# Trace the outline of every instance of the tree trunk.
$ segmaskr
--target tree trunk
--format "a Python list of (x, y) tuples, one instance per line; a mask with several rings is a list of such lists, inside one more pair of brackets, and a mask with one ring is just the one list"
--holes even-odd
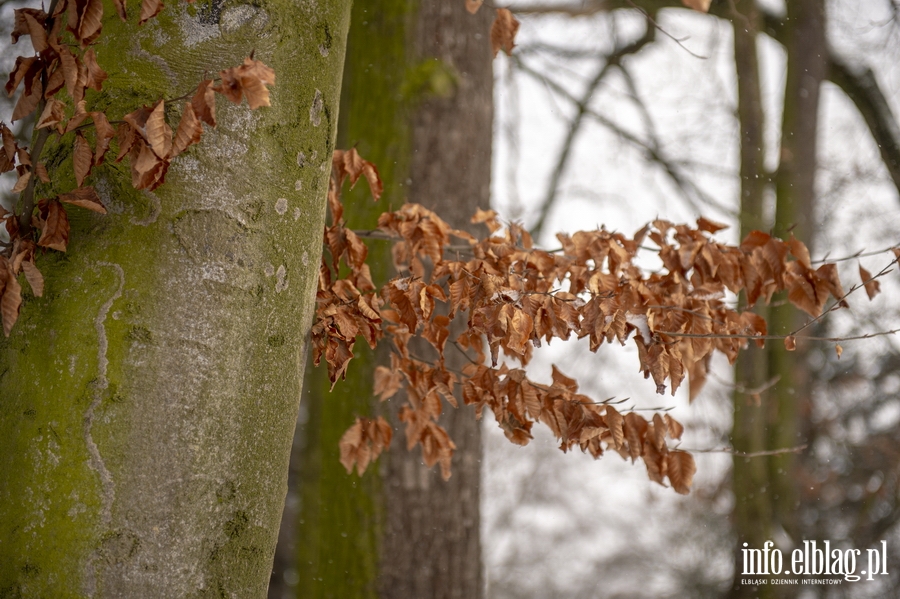
[[(480, 427), (470, 410), (448, 410), (442, 423), (458, 446), (451, 480), (446, 483), (422, 464), (420, 449), (407, 452), (399, 422), (394, 421), (396, 437), (389, 452), (362, 477), (346, 474), (338, 460), (338, 440), (356, 415), (381, 414), (390, 417), (399, 405), (399, 396), (382, 405), (372, 397), (373, 370), (388, 357), (357, 343), (347, 377), (331, 390), (325, 372), (309, 372), (304, 411), (294, 452), (298, 506), (293, 528), (287, 524), (280, 543), (285, 551), (269, 597), (311, 597), (351, 599), (366, 597), (461, 597), (477, 599), (483, 595), (479, 532)], [(488, 37), (491, 14), (483, 9), (477, 16), (468, 15), (463, 3), (359, 0), (354, 3), (345, 71), (339, 135), (341, 147), (356, 146), (363, 157), (377, 164), (386, 186), (382, 201), (374, 204), (367, 190), (358, 188), (345, 195), (345, 218), (353, 229), (375, 228), (380, 211), (398, 207), (407, 199), (433, 208), (458, 228), (465, 228), (476, 207), (489, 204), (492, 102), (491, 58)], [(373, 278), (383, 280), (392, 275), (390, 245), (382, 240), (369, 243)], [(290, 535), (310, 541), (288, 548)]]
[[(329, 159), (333, 144), (350, 2), (284, 5), (265, 1), (251, 5), (189, 7), (174, 4), (142, 28), (107, 14), (96, 54), (110, 76), (103, 93), (88, 99), (114, 119), (144, 104), (185, 94), (207, 74), (240, 63), (250, 52), (276, 70), (278, 82), (272, 89), (272, 107), (256, 111), (219, 101), (218, 130), (207, 131), (201, 144), (174, 161), (166, 184), (153, 193), (133, 191), (126, 167), (107, 163), (91, 177), (110, 213), (102, 218), (71, 207), (72, 235), (67, 254), (47, 253), (37, 261), (48, 282), (43, 298), (28, 298), (10, 338), (0, 340), (0, 596), (10, 597), (265, 597), (285, 491), (288, 456), (297, 411), (320, 252)], [(64, 144), (48, 150), (49, 163), (58, 173), (71, 168), (66, 156), (72, 139), (63, 138)]]
[[(815, 232), (815, 189), (819, 88), (827, 73), (824, 6), (821, 0), (790, 1), (781, 36), (787, 55), (787, 73), (784, 96), (780, 161), (775, 180), (776, 201), (774, 223), (774, 232), (782, 238), (792, 234), (812, 248)], [(812, 398), (804, 344), (798, 342), (798, 351), (788, 352), (781, 342), (769, 342), (764, 352), (751, 350), (740, 356), (735, 378), (739, 388), (758, 387), (755, 396), (738, 392), (735, 397), (733, 444), (736, 450), (746, 452), (783, 449), (802, 445), (807, 437)], [(737, 538), (734, 583), (730, 597), (783, 597), (792, 594), (783, 587), (768, 585), (755, 586), (738, 584), (744, 573), (742, 550), (745, 542), (749, 549), (762, 549), (764, 541), (775, 541), (786, 555), (792, 548), (782, 543), (800, 544), (804, 537), (800, 522), (802, 473), (795, 453), (787, 452), (777, 455), (750, 459), (738, 457), (734, 459), (733, 484), (736, 501), (734, 521)], [(758, 105), (758, 70), (749, 66), (756, 49), (745, 39), (742, 18), (734, 17), (742, 139), (742, 234), (763, 224), (763, 189), (759, 182), (765, 180), (761, 160), (762, 136), (759, 130), (751, 140), (754, 128), (762, 129), (762, 113)], [(807, 318), (782, 297), (767, 312), (770, 333), (784, 335), (798, 328)], [(742, 14), (760, 22), (752, 7), (744, 6)], [(755, 94), (749, 91), (751, 84), (757, 87)], [(767, 381), (775, 383), (767, 390)]]
[[(740, 233), (742, 240), (751, 230), (767, 230), (765, 211), (766, 174), (764, 164), (764, 114), (761, 97), (759, 64), (756, 43), (762, 20), (753, 2), (735, 3), (735, 13), (732, 17), (735, 63), (738, 87), (738, 112), (740, 132), (740, 178), (741, 184)], [(733, 456), (732, 485), (735, 501), (733, 523), (736, 539), (734, 580), (730, 596), (735, 599), (766, 597), (770, 586), (741, 585), (744, 542), (751, 548), (760, 548), (766, 540), (771, 540), (771, 505), (766, 491), (768, 480), (766, 458), (749, 458)], [(735, 368), (734, 412), (731, 442), (735, 450), (746, 453), (767, 450), (765, 411), (762, 400), (767, 374), (766, 351), (753, 343), (739, 355)], [(755, 311), (765, 318), (767, 308), (760, 306)], [(746, 294), (741, 294), (741, 301), (746, 303)]]
[[(434, 73), (450, 73), (454, 84), (443, 98), (440, 89), (432, 89), (428, 97), (421, 98), (412, 120), (413, 149), (410, 200), (436, 211), (453, 227), (472, 230), (469, 220), (477, 207), (489, 208), (492, 134), (492, 63), (488, 35), (491, 12), (484, 8), (472, 17), (461, 3), (432, 0), (421, 3), (413, 42), (420, 69), (434, 63)], [(453, 475), (447, 483), (441, 480), (438, 471), (426, 472), (418, 452), (393, 451), (389, 458), (385, 490), (387, 518), (382, 558), (381, 597), (394, 598), (476, 599), (484, 595), (479, 531), (480, 523), (481, 423), (475, 420), (473, 409), (459, 401), (460, 408), (447, 410), (441, 420), (457, 447), (452, 463)], [(449, 343), (445, 353), (448, 370), (461, 370), (468, 359)], [(451, 340), (460, 330), (460, 317), (451, 329)]]
[[(787, 67), (780, 161), (775, 182), (776, 188), (775, 233), (783, 236), (792, 234), (806, 243), (812, 254), (815, 235), (817, 147), (820, 87), (828, 72), (824, 0), (797, 0), (788, 4), (784, 36), (787, 55)], [(770, 448), (783, 448), (801, 445), (807, 438), (812, 405), (811, 378), (807, 360), (808, 346), (800, 341), (796, 351), (789, 353), (781, 342), (768, 345), (770, 376), (779, 378), (768, 419)], [(774, 513), (776, 521), (796, 543), (801, 542), (800, 512), (802, 479), (797, 453), (789, 453), (774, 456), (770, 461)], [(809, 317), (784, 302), (770, 309), (769, 330), (776, 334), (787, 334), (802, 325)]]

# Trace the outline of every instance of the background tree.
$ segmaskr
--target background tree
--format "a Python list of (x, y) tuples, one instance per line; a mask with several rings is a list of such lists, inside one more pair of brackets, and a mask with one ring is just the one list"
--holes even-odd
[[(193, 89), (206, 74), (236, 64), (253, 51), (279, 73), (270, 109), (250, 114), (246, 106), (219, 105), (217, 130), (207, 132), (202, 143), (174, 162), (165, 185), (154, 191), (133, 191), (126, 166), (107, 161), (90, 176), (110, 214), (102, 217), (71, 207), (71, 242), (67, 253), (51, 252), (38, 258), (47, 283), (42, 299), (29, 296), (11, 336), (0, 338), (0, 595), (14, 597), (149, 597), (264, 596), (283, 503), (290, 443), (300, 397), (307, 333), (312, 315), (330, 155), (333, 147), (350, 2), (290, 6), (264, 2), (252, 5), (174, 5), (140, 28), (135, 15), (125, 24), (108, 12), (95, 52), (110, 77), (101, 93), (88, 92), (87, 102), (116, 118), (161, 98), (173, 99)], [(50, 142), (43, 156), (55, 183), (37, 188), (40, 194), (72, 189), (72, 133)]]
[[(375, 353), (357, 343), (347, 378), (332, 387), (324, 368), (309, 371), (292, 466), (296, 511), (286, 511), (270, 597), (445, 597), (474, 598), (482, 596), (483, 584), (479, 531), (481, 433), (471, 408), (446, 411), (443, 423), (456, 444), (452, 477), (446, 482), (423, 464), (419, 450), (407, 451), (399, 433), (383, 461), (360, 478), (348, 474), (340, 464), (338, 441), (357, 415), (385, 414), (400, 432), (398, 396), (381, 405), (371, 392), (375, 365), (388, 363), (388, 352), (380, 347)], [(363, 2), (354, 2), (338, 131), (339, 147), (357, 147), (361, 155), (377, 164), (386, 186), (381, 201), (375, 204), (362, 184), (345, 197), (346, 212), (354, 229), (375, 229), (379, 213), (415, 201), (440, 213), (454, 228), (471, 229), (469, 219), (478, 207), (489, 207), (492, 101), (491, 51), (488, 34), (493, 13), (484, 10), (472, 16), (461, 2), (425, 1)], [(390, 242), (368, 241), (374, 281), (383, 283), (393, 274)], [(460, 369), (466, 358), (451, 354), (452, 366)]]
[[(840, 21), (827, 27), (824, 3), (788, 2), (786, 12), (771, 3), (711, 2), (710, 13), (723, 19), (722, 25), (707, 23), (677, 2), (523, 3), (516, 6), (524, 27), (508, 80), (534, 94), (531, 78), (550, 93), (552, 106), (565, 116), (559, 145), (549, 141), (551, 159), (542, 154), (549, 190), (540, 202), (522, 207), (526, 221), (555, 230), (565, 208), (555, 200), (591, 198), (614, 210), (605, 181), (587, 174), (585, 153), (612, 142), (643, 156), (650, 165), (632, 185), (629, 198), (679, 192), (692, 211), (708, 210), (739, 223), (743, 232), (758, 228), (792, 232), (819, 248), (819, 238), (833, 243), (841, 236), (818, 226), (835, 222), (828, 215), (876, 194), (897, 200), (897, 128), (885, 84), (891, 85), (896, 26), (891, 6), (880, 4), (852, 22), (843, 3), (828, 3), (829, 18)], [(818, 381), (820, 376), (858, 386), (876, 370), (861, 371), (862, 357), (852, 366), (837, 359), (829, 345), (809, 344), (790, 354), (775, 342), (768, 351), (750, 351), (742, 357), (733, 384), (734, 427), (729, 446), (738, 451), (754, 452), (809, 445), (802, 458), (793, 453), (750, 459), (735, 455), (733, 469), (735, 551), (742, 542), (768, 538), (788, 543), (804, 539), (844, 539), (854, 546), (865, 547), (877, 534), (890, 536), (896, 513), (891, 488), (897, 461), (884, 448), (884, 414), (883, 386), (895, 375), (883, 370), (866, 388), (871, 397), (839, 400), (839, 391)], [(850, 253), (863, 247), (876, 250), (897, 240), (873, 218), (855, 228)], [(817, 335), (859, 334), (892, 327), (895, 312), (886, 312), (865, 327), (848, 327), (839, 317), (815, 330)], [(615, 42), (559, 43), (561, 28), (604, 28)], [(858, 113), (853, 131), (837, 153), (832, 134), (846, 111)], [(796, 311), (788, 307), (774, 310), (772, 332), (796, 329)], [(619, 48), (631, 48), (649, 23), (659, 25), (655, 39), (621, 61)], [(659, 47), (664, 42), (686, 65), (671, 78), (660, 74), (675, 61), (661, 62)], [(508, 152), (528, 164), (527, 126), (522, 127)], [(727, 190), (740, 183), (741, 210), (722, 205), (722, 180)], [(725, 26), (734, 31), (732, 56), (718, 51)], [(854, 511), (863, 504), (880, 506), (872, 523)], [(851, 421), (872, 433), (850, 440), (846, 428)], [(896, 207), (881, 202), (867, 212), (893, 214)], [(677, 591), (703, 597), (695, 581)], [(703, 117), (691, 126), (694, 106), (707, 106)], [(734, 130), (740, 133), (740, 147), (722, 141)], [(524, 119), (535, 118), (524, 102), (518, 108)], [(772, 76), (783, 66), (788, 71), (785, 83)], [(729, 498), (719, 490), (712, 496), (719, 506)], [(678, 89), (678, 76), (691, 82), (692, 89)], [(713, 79), (713, 85), (698, 86), (698, 78)], [(892, 352), (891, 343), (883, 340), (880, 351)], [(841, 484), (855, 487), (852, 500)], [(648, 191), (646, 181), (664, 183)], [(589, 24), (560, 16), (589, 18)], [(742, 588), (734, 593), (755, 593), (756, 589)], [(668, 88), (652, 79), (669, 81)], [(863, 228), (872, 238), (860, 238)], [(537, 177), (520, 175), (518, 181)]]

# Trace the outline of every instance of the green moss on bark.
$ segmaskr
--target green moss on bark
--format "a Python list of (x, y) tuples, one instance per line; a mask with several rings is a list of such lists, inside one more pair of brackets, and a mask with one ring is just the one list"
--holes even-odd
[[(110, 76), (103, 95), (95, 98), (113, 120), (141, 105), (187, 93), (206, 74), (237, 64), (251, 52), (276, 70), (278, 81), (272, 89), (272, 107), (254, 112), (218, 99), (219, 129), (206, 132), (203, 143), (174, 161), (164, 186), (152, 193), (133, 191), (125, 164), (105, 164), (87, 182), (96, 186), (111, 213), (103, 218), (71, 207), (72, 241), (66, 254), (48, 253), (37, 262), (48, 280), (44, 298), (29, 298), (11, 338), (0, 340), (0, 595), (34, 597), (187, 596), (264, 597), (284, 497), (287, 460), (300, 395), (306, 335), (311, 318), (321, 240), (328, 158), (332, 147), (350, 2), (329, 2), (323, 7), (276, 1), (193, 7), (172, 4), (159, 18), (140, 28), (108, 16), (96, 54)], [(55, 176), (69, 168), (68, 147), (51, 148)], [(322, 96), (324, 117), (317, 127), (309, 115), (315, 95)], [(321, 53), (319, 32), (329, 30), (330, 51)], [(317, 24), (319, 29), (296, 27), (297, 22)], [(74, 186), (64, 175), (56, 185)], [(284, 198), (288, 211), (274, 208)], [(300, 166), (298, 155), (313, 157)]]
[[(363, 342), (357, 344), (346, 381), (339, 381), (331, 392), (325, 367), (309, 370), (304, 398), (309, 415), (304, 427), (304, 447), (300, 470), (301, 508), (297, 528), (298, 548), (297, 552), (298, 596), (312, 598), (376, 598), (380, 543), (384, 519), (383, 496), (377, 462), (363, 477), (347, 474), (339, 462), (338, 441), (357, 416), (370, 416), (379, 409), (372, 393), (373, 368), (380, 362)], [(364, 184), (344, 193), (345, 219), (352, 228), (365, 229), (376, 227), (379, 213), (400, 206), (406, 199), (411, 151), (407, 89), (408, 44), (416, 3), (406, 0), (383, 2), (363, 0), (354, 3), (344, 75), (339, 132), (339, 148), (356, 147), (362, 156), (376, 164), (386, 187), (380, 202), (375, 203)], [(368, 243), (373, 280), (386, 281), (391, 271), (390, 244), (381, 240)]]

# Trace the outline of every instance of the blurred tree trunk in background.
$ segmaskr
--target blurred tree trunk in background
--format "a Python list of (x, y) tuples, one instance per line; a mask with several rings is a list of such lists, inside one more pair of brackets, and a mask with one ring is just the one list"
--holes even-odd
[[(817, 148), (820, 87), (828, 71), (824, 4), (822, 0), (800, 0), (789, 2), (779, 37), (788, 56), (782, 118), (780, 160), (774, 180), (776, 201), (773, 227), (763, 226), (765, 172), (761, 161), (763, 116), (759, 101), (759, 83), (754, 34), (761, 21), (752, 3), (733, 17), (741, 125), (742, 237), (753, 228), (770, 229), (783, 238), (793, 235), (806, 243), (812, 254), (815, 232)], [(797, 447), (808, 442), (812, 404), (812, 386), (805, 344), (799, 344), (796, 351), (788, 352), (783, 343), (769, 341), (764, 352), (753, 349), (740, 358), (735, 375), (736, 389), (732, 447), (741, 453)], [(783, 587), (741, 585), (743, 542), (758, 550), (766, 540), (799, 544), (806, 536), (799, 520), (804, 476), (795, 452), (787, 452), (777, 455), (747, 459), (736, 455), (733, 462), (733, 488), (736, 502), (734, 521), (737, 543), (732, 597), (783, 597), (792, 594)], [(786, 298), (766, 310), (770, 333), (780, 335), (796, 330), (809, 317), (786, 302)]]
[[(271, 599), (315, 597), (349, 599), (371, 597), (476, 599), (484, 594), (479, 531), (481, 430), (470, 409), (448, 409), (441, 421), (457, 446), (448, 483), (422, 464), (420, 449), (407, 451), (402, 427), (397, 419), (399, 395), (380, 405), (371, 392), (375, 365), (387, 363), (388, 352), (373, 354), (363, 342), (357, 343), (346, 381), (338, 381), (331, 393), (324, 368), (309, 370), (294, 450), (291, 485), (270, 591)], [(475, 208), (489, 205), (492, 131), (492, 73), (489, 37), (491, 11), (470, 15), (462, 2), (395, 0), (387, 1), (357, 0), (353, 6), (339, 122), (339, 147), (356, 146), (363, 157), (376, 163), (386, 187), (381, 201), (375, 204), (364, 185), (345, 195), (345, 219), (353, 229), (375, 229), (379, 212), (398, 208), (406, 199), (438, 211), (453, 227), (465, 229)], [(391, 450), (362, 477), (347, 474), (338, 461), (340, 437), (358, 415), (385, 414), (396, 428)], [(388, 241), (368, 241), (375, 283), (392, 275), (391, 250)], [(446, 356), (451, 368), (461, 369), (463, 356), (449, 345)]]
[[(768, 230), (765, 214), (765, 196), (767, 181), (764, 162), (765, 154), (764, 128), (765, 118), (762, 100), (757, 42), (757, 35), (762, 25), (762, 18), (753, 2), (743, 2), (735, 5), (735, 13), (732, 17), (735, 65), (738, 89), (738, 115), (740, 131), (740, 239), (754, 230)], [(767, 450), (765, 413), (759, 389), (763, 388), (768, 378), (766, 350), (751, 343), (739, 356), (735, 366), (733, 402), (734, 410), (731, 444), (735, 450), (747, 453)], [(733, 456), (732, 487), (735, 501), (733, 519), (738, 541), (735, 546), (735, 565), (742, 564), (742, 543), (747, 542), (750, 547), (761, 547), (771, 536), (772, 510), (767, 493), (760, 491), (767, 487), (768, 473), (765, 457), (753, 459)], [(735, 571), (734, 597), (741, 597), (757, 593), (757, 589), (739, 584), (740, 570)], [(767, 307), (758, 305), (756, 312), (766, 318)], [(741, 294), (740, 301), (746, 304), (746, 294)], [(765, 592), (768, 587), (764, 587), (758, 592)]]

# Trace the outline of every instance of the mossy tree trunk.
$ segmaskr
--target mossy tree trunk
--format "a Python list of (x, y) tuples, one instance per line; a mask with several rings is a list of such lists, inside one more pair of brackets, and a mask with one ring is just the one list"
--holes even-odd
[[(804, 241), (813, 254), (816, 229), (816, 196), (815, 183), (818, 161), (818, 134), (820, 89), (828, 71), (824, 0), (797, 0), (788, 4), (784, 35), (787, 63), (780, 160), (775, 180), (776, 196), (775, 233), (783, 237), (791, 234)], [(812, 380), (807, 358), (809, 346), (801, 341), (794, 352), (788, 352), (782, 343), (769, 344), (769, 375), (778, 380), (769, 417), (769, 443), (772, 448), (794, 447), (806, 443), (812, 408)], [(776, 522), (799, 544), (803, 537), (799, 513), (803, 499), (798, 454), (791, 452), (774, 456), (770, 461), (773, 501)], [(769, 326), (774, 334), (787, 334), (803, 325), (809, 317), (784, 301), (770, 309)]]
[[(372, 394), (373, 368), (388, 359), (357, 343), (346, 381), (339, 381), (332, 392), (324, 371), (310, 371), (292, 467), (296, 475), (297, 510), (285, 524), (270, 597), (336, 598), (391, 597), (422, 599), (449, 597), (476, 599), (483, 594), (479, 531), (480, 427), (470, 410), (449, 408), (442, 422), (457, 445), (452, 478), (446, 483), (422, 465), (420, 449), (407, 453), (401, 424), (394, 419), (395, 439), (389, 452), (361, 478), (346, 473), (338, 461), (338, 440), (357, 414), (393, 416), (399, 397), (380, 405)], [(396, 0), (389, 1), (357, 0), (354, 4), (344, 77), (339, 138), (341, 147), (356, 146), (363, 157), (376, 163), (385, 183), (385, 195), (377, 205), (362, 186), (345, 196), (345, 218), (353, 229), (374, 229), (379, 212), (412, 200), (437, 211), (456, 228), (469, 228), (468, 219), (478, 206), (489, 206), (492, 103), (492, 72), (488, 34), (492, 12), (483, 9), (473, 17), (460, 2)], [(369, 244), (373, 276), (384, 280), (392, 274), (389, 243), (375, 240)]]
[[(761, 161), (762, 136), (760, 132), (763, 112), (755, 107), (758, 102), (758, 70), (750, 67), (750, 55), (756, 53), (746, 36), (744, 18), (734, 17), (742, 135), (742, 234), (749, 228), (771, 229), (784, 239), (792, 233), (812, 250), (815, 237), (817, 144), (820, 88), (828, 70), (825, 30), (825, 9), (822, 0), (797, 0), (788, 4), (779, 39), (784, 45), (788, 62), (782, 113), (780, 159), (775, 179), (774, 225), (765, 226), (762, 201), (765, 176)], [(750, 389), (757, 393), (736, 393), (733, 441), (735, 449), (745, 452), (785, 449), (802, 445), (808, 437), (812, 402), (810, 375), (804, 343), (798, 343), (797, 350), (789, 353), (781, 342), (768, 342), (765, 351), (750, 351), (740, 357), (735, 380), (743, 391)], [(736, 499), (734, 523), (737, 540), (733, 597), (786, 597), (794, 594), (785, 587), (741, 585), (743, 543), (758, 550), (766, 540), (774, 540), (785, 551), (784, 542), (801, 543), (806, 536), (799, 517), (805, 500), (801, 490), (803, 475), (796, 453), (790, 451), (775, 455), (750, 459), (734, 457), (733, 485)], [(774, 305), (766, 310), (770, 333), (784, 335), (800, 327), (807, 317), (781, 297), (777, 297)], [(751, 5), (741, 9), (749, 24), (759, 24), (759, 16)]]
[[(206, 133), (202, 143), (174, 161), (165, 185), (152, 193), (133, 191), (126, 164), (105, 164), (87, 181), (98, 189), (110, 212), (102, 218), (71, 207), (72, 235), (67, 254), (50, 253), (38, 258), (48, 284), (43, 298), (28, 297), (11, 337), (0, 340), (0, 597), (265, 597), (285, 491), (288, 456), (299, 403), (320, 251), (325, 192), (334, 138), (350, 2), (337, 0), (314, 4), (264, 0), (245, 4), (172, 5), (142, 28), (107, 14), (96, 54), (110, 76), (103, 93), (88, 97), (89, 104), (116, 119), (142, 105), (185, 94), (207, 74), (238, 64), (251, 52), (276, 70), (278, 81), (272, 91), (272, 107), (251, 113), (247, 107), (219, 102), (219, 128)], [(48, 163), (61, 188), (71, 184), (71, 139), (48, 151)]]
[[(736, 3), (732, 22), (738, 90), (738, 115), (740, 131), (740, 179), (741, 183), (740, 210), (740, 234), (743, 239), (750, 231), (770, 229), (765, 213), (765, 196), (767, 180), (764, 163), (764, 116), (756, 38), (762, 23), (761, 17), (753, 2)], [(730, 595), (733, 599), (757, 597), (766, 597), (771, 587), (741, 584), (743, 542), (756, 549), (771, 539), (772, 510), (768, 493), (768, 474), (766, 458), (748, 458), (735, 455), (733, 459), (732, 484), (735, 500), (733, 519), (736, 536), (734, 581)], [(750, 453), (767, 450), (767, 425), (762, 398), (768, 376), (766, 350), (752, 344), (739, 355), (735, 368), (734, 413), (731, 441), (737, 451)], [(763, 317), (767, 316), (765, 306), (758, 306), (756, 310)], [(746, 302), (746, 294), (742, 294), (741, 301)]]

